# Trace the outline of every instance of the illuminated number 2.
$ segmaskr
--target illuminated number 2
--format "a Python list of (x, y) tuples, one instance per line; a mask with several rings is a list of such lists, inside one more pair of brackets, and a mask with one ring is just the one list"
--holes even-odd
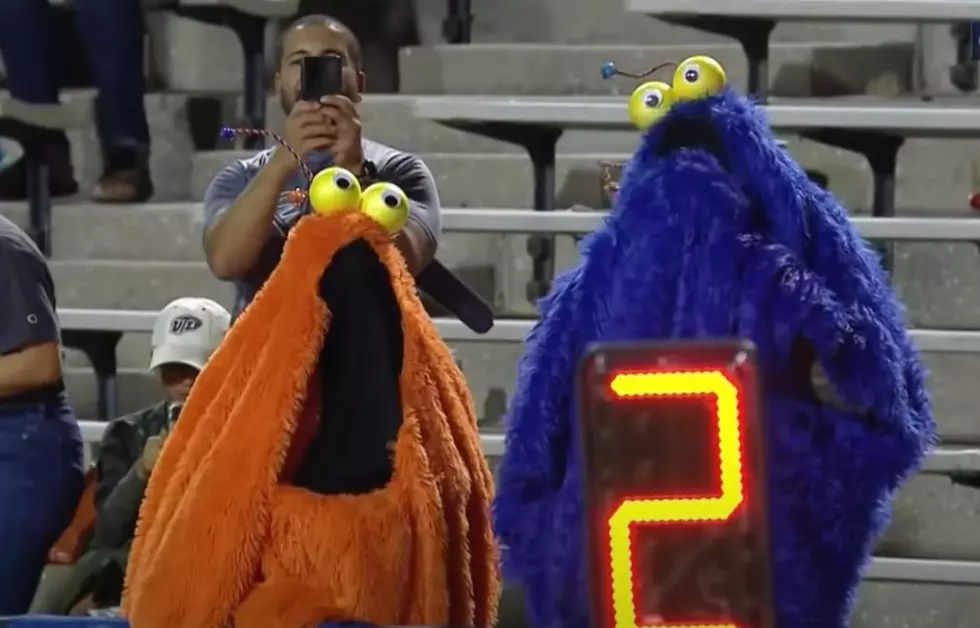
[(615, 628), (740, 628), (732, 622), (690, 624), (639, 624), (636, 609), (636, 575), (632, 559), (631, 528), (634, 524), (651, 525), (685, 522), (727, 521), (744, 501), (739, 392), (737, 385), (721, 371), (709, 371), (622, 373), (613, 377), (609, 385), (615, 397), (622, 398), (677, 397), (700, 396), (711, 397), (715, 400), (719, 448), (720, 495), (700, 497), (693, 496), (640, 499), (625, 499), (608, 519), (609, 533), (613, 613)]

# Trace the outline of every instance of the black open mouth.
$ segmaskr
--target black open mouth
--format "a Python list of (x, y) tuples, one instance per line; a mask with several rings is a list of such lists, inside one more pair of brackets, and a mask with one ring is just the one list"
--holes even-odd
[(691, 117), (671, 120), (665, 124), (660, 136), (660, 140), (656, 148), (659, 156), (666, 156), (670, 153), (683, 149), (700, 149), (708, 152), (714, 156), (726, 170), (730, 170), (728, 161), (725, 155), (719, 135), (711, 123), (707, 119)]
[(320, 352), (318, 367), (321, 405), (320, 423), (294, 481), (297, 485), (322, 494), (359, 494), (378, 490), (389, 482), (393, 472), (393, 458), (390, 446), (395, 440), (402, 421), (400, 378), (404, 357), (401, 309), (392, 286), (389, 271), (366, 240), (358, 239), (338, 251), (322, 274), (319, 284), (319, 295), (330, 311), (329, 329)]

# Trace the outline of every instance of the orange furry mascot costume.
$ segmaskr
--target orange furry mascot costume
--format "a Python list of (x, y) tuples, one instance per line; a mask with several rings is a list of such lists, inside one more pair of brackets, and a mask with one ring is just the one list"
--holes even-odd
[[(488, 628), (495, 622), (500, 583), (489, 511), (493, 481), (480, 447), (472, 402), (462, 375), (417, 297), (414, 282), (390, 237), (407, 217), (407, 200), (399, 188), (379, 182), (363, 191), (349, 172), (331, 167), (313, 178), (308, 195), (315, 212), (302, 218), (291, 231), (280, 264), (202, 372), (154, 470), (146, 494), (128, 566), (123, 610), (134, 628), (300, 628), (331, 620), (359, 620), (385, 625), (449, 625)], [(386, 398), (398, 401), (395, 421), (362, 409), (383, 407)], [(393, 318), (370, 329), (363, 326), (379, 311), (391, 310)], [(387, 366), (366, 381), (351, 380), (379, 363)]]

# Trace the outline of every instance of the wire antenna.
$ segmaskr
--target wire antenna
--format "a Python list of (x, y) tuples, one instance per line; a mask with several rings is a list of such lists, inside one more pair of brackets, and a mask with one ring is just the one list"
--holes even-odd
[(634, 73), (618, 69), (614, 62), (609, 61), (603, 64), (601, 70), (602, 77), (607, 80), (617, 76), (622, 76), (633, 79), (640, 80), (650, 76), (663, 68), (677, 65), (672, 62), (659, 64), (654, 66), (645, 72), (641, 73)]
[(306, 180), (307, 188), (311, 184), (313, 177), (312, 173), (308, 167), (298, 154), (290, 147), (280, 135), (265, 130), (249, 128), (233, 127), (223, 127), (221, 131), (221, 136), (225, 139), (229, 140), (238, 137), (261, 137), (270, 138), (290, 153), (297, 163)]
[(304, 204), (308, 197), (308, 191), (313, 179), (312, 172), (300, 157), (285, 141), (280, 135), (265, 130), (249, 128), (233, 127), (222, 127), (221, 136), (228, 140), (238, 137), (259, 137), (270, 138), (290, 153), (297, 163), (306, 181), (306, 189), (296, 188), (288, 193), (290, 201), (298, 206)]

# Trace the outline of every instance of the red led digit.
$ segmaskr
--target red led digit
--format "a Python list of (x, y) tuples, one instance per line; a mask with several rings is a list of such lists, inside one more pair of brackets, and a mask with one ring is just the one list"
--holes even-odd
[(725, 373), (717, 370), (619, 373), (608, 382), (612, 393), (616, 398), (706, 397), (714, 404), (717, 424), (719, 449), (717, 472), (720, 480), (720, 493), (716, 495), (663, 497), (623, 500), (608, 518), (609, 546), (614, 624), (615, 628), (741, 628), (730, 620), (714, 623), (642, 623), (637, 619), (636, 594), (638, 583), (632, 557), (631, 529), (632, 525), (660, 525), (681, 523), (722, 522), (732, 517), (744, 500), (743, 474), (739, 388)]

